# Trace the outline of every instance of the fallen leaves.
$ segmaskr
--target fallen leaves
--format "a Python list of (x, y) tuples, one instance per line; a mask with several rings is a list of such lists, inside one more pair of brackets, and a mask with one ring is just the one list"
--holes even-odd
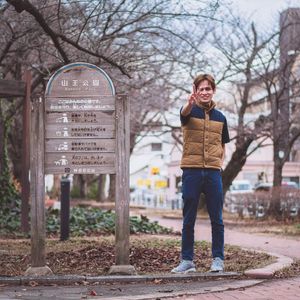
[[(109, 269), (115, 262), (114, 250), (115, 252), (114, 240), (104, 242), (94, 241), (94, 242), (83, 240), (71, 241), (73, 247), (67, 247), (67, 241), (62, 244), (58, 241), (52, 240), (46, 258), (49, 266), (55, 274), (61, 275), (66, 274), (73, 274), (90, 276), (105, 275)], [(131, 243), (130, 254), (130, 262), (136, 269), (139, 274), (162, 274), (167, 273), (178, 264), (180, 257), (180, 238), (160, 239), (156, 237), (147, 236), (135, 241)], [(226, 271), (231, 271), (242, 272), (243, 270), (258, 266), (263, 262), (268, 262), (270, 257), (262, 253), (257, 253), (249, 251), (244, 251), (237, 247), (225, 247), (225, 263)], [(0, 273), (3, 276), (14, 276), (23, 275), (25, 271), (30, 265), (30, 255), (21, 253), (17, 255), (9, 254), (2, 254), (0, 257)], [(198, 271), (205, 272), (209, 269), (211, 261), (211, 253), (210, 244), (202, 242), (195, 242), (195, 261)], [(59, 244), (62, 249), (58, 252)], [(153, 283), (160, 284), (159, 280)], [(88, 283), (82, 283), (81, 284), (88, 285)], [(10, 239), (5, 242), (9, 243)]]
[(95, 290), (91, 290), (89, 294), (89, 295), (93, 296), (97, 296), (97, 292)]
[(32, 287), (35, 287), (39, 285), (38, 282), (34, 281), (29, 281), (29, 285)]
[(156, 284), (161, 284), (163, 280), (161, 279), (154, 279), (153, 283)]
[(274, 277), (279, 278), (285, 278), (293, 276), (299, 276), (300, 272), (300, 259), (296, 260), (288, 267), (280, 270), (276, 272), (275, 271)]

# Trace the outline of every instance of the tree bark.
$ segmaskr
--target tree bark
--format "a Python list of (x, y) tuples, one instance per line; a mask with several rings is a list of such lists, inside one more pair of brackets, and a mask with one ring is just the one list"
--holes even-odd
[(222, 173), (223, 189), (223, 194), (225, 195), (229, 188), (232, 182), (239, 173), (245, 164), (246, 163), (247, 155), (247, 151), (250, 145), (253, 141), (253, 139), (249, 137), (238, 142), (239, 146), (236, 149), (232, 155), (230, 160), (225, 169)]
[(2, 114), (1, 101), (2, 101), (0, 98), (0, 142), (1, 140), (0, 149), (0, 176), (2, 175), (4, 168), (4, 141), (4, 122)]
[(115, 196), (116, 190), (115, 192), (116, 182), (116, 175), (114, 174), (110, 174), (109, 192), (108, 199), (109, 202), (115, 202)]
[(78, 187), (79, 191), (79, 195), (78, 195), (80, 199), (85, 199), (87, 194), (87, 183), (85, 178), (84, 175), (80, 174), (75, 174), (73, 178), (73, 186)]
[(281, 145), (278, 143), (276, 143), (276, 138), (274, 144), (273, 150), (274, 149), (273, 159), (274, 163), (273, 176), (273, 183), (272, 196), (269, 208), (269, 212), (268, 214), (278, 220), (281, 218), (281, 204), (280, 189), (282, 182), (282, 172), (285, 160), (284, 159), (284, 158), (279, 157), (279, 151), (282, 151)]
[(101, 202), (105, 202), (106, 198), (105, 191), (106, 178), (106, 174), (101, 174), (99, 175), (98, 184), (98, 190), (97, 201)]
[(53, 185), (51, 193), (51, 197), (54, 198), (59, 198), (60, 192), (60, 182), (61, 176), (59, 175), (54, 175), (53, 181)]

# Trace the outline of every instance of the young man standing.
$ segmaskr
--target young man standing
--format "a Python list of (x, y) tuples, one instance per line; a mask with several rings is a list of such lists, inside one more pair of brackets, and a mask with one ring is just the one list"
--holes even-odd
[(175, 273), (187, 273), (196, 271), (195, 265), (193, 261), (194, 251), (194, 229), (197, 213), (198, 204), (201, 192), (205, 194), (207, 206), (212, 228), (212, 255), (213, 259), (211, 267), (211, 271), (216, 272), (224, 270), (224, 228), (222, 215), (223, 199), (221, 170), (225, 153), (225, 143), (229, 143), (229, 136), (226, 118), (220, 111), (215, 109), (215, 103), (212, 99), (216, 89), (215, 80), (210, 74), (201, 74), (195, 78), (193, 86), (193, 91), (190, 95), (187, 102), (180, 111), (180, 115), (183, 133), (183, 151), (181, 163), (181, 167), (183, 171), (182, 180), (183, 214), (182, 244), (181, 257), (181, 261), (179, 265), (170, 272)]

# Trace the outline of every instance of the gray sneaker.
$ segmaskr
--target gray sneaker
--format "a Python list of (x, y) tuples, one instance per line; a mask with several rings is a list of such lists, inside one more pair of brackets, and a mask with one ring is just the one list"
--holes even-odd
[(224, 270), (224, 261), (220, 258), (219, 257), (215, 257), (212, 262), (210, 271), (213, 272), (223, 272)]
[(193, 261), (187, 260), (182, 260), (178, 266), (171, 270), (171, 273), (186, 274), (192, 272), (196, 272), (195, 263), (194, 265)]

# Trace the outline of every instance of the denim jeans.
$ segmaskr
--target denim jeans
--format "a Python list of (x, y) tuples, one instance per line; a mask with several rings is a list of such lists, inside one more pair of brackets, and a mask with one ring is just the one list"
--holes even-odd
[(197, 209), (201, 192), (204, 193), (206, 198), (207, 208), (211, 223), (212, 231), (212, 254), (213, 258), (218, 257), (224, 260), (224, 228), (222, 215), (223, 201), (222, 180), (220, 170), (196, 168), (188, 168), (183, 169), (182, 184), (183, 212), (182, 246), (181, 257), (184, 260), (193, 260), (194, 252), (194, 229), (197, 213)]

